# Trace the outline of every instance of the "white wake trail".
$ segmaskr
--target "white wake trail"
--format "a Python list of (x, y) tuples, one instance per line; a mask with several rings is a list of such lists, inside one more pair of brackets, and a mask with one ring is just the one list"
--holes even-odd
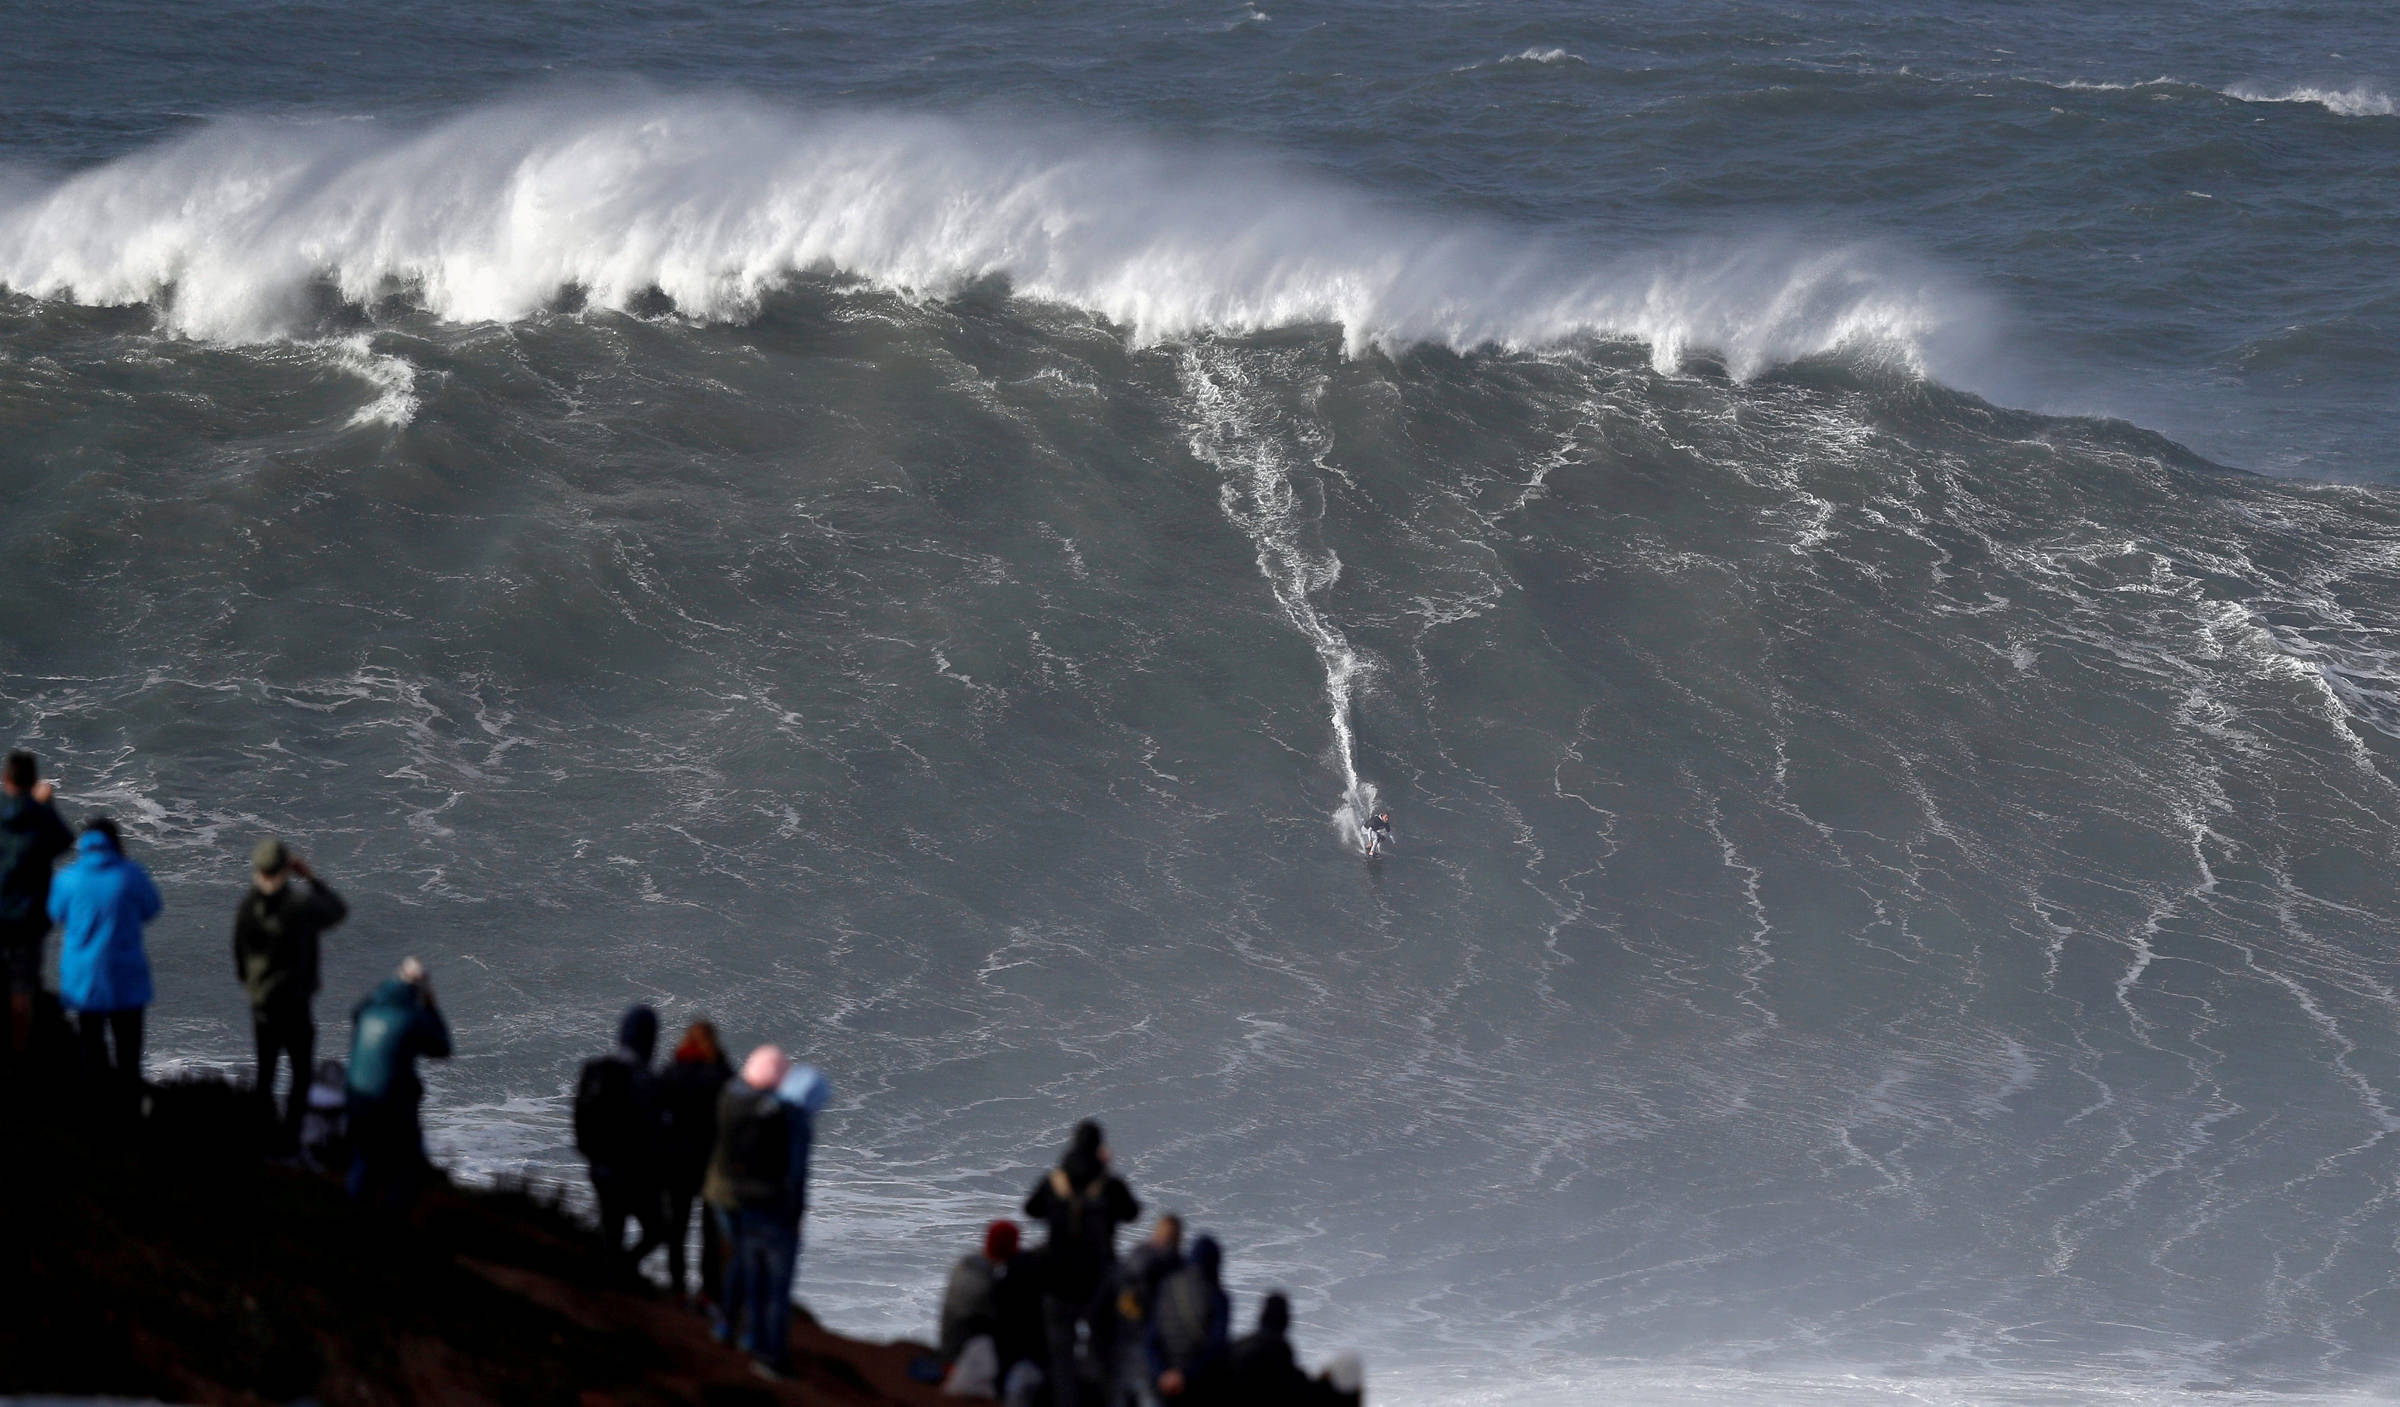
[(1311, 597), (1337, 581), (1342, 568), (1337, 553), (1308, 543), (1308, 523), (1286, 446), (1274, 435), (1268, 412), (1249, 395), (1251, 376), (1238, 359), (1217, 347), (1185, 347), (1180, 360), (1181, 382), (1194, 415), (1190, 445), (1195, 455), (1224, 474), (1219, 505), (1256, 547), (1257, 563), (1283, 616), (1311, 643), (1322, 669), (1335, 760), (1343, 783), (1342, 797), (1330, 820), (1345, 847), (1362, 854), (1367, 850), (1364, 823), (1375, 811), (1379, 789), (1359, 775), (1353, 713), (1354, 694), (1375, 667), (1323, 615)]

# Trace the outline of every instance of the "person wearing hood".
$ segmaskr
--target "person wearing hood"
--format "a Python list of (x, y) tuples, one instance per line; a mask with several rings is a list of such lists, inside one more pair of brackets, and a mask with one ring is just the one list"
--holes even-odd
[(0, 985), (5, 985), (8, 1024), (6, 1050), (11, 1059), (24, 1055), (31, 1041), (35, 997), (40, 990), (44, 941), (53, 923), (48, 906), (55, 864), (75, 846), (76, 838), (56, 809), (52, 784), (41, 779), (36, 756), (22, 749), (9, 752), (0, 767)]
[(1228, 1396), (1246, 1407), (1306, 1407), (1315, 1395), (1315, 1385), (1299, 1367), (1289, 1340), (1290, 1304), (1287, 1296), (1279, 1290), (1268, 1295), (1261, 1310), (1256, 1331), (1232, 1344), (1227, 1364)]
[(273, 1087), (278, 1061), (290, 1064), (291, 1083), (280, 1125), (284, 1145), (295, 1147), (306, 1108), (315, 1041), (312, 1005), (319, 983), (321, 933), (343, 921), (348, 911), (344, 900), (279, 839), (261, 840), (252, 853), (253, 876), (236, 911), (233, 936), (234, 967), (251, 1004), (257, 1067), (255, 1086), (259, 1099), (273, 1112)]
[(606, 1054), (583, 1064), (572, 1109), (576, 1147), (587, 1159), (597, 1204), (599, 1232), (612, 1253), (624, 1253), (624, 1230), (629, 1217), (639, 1225), (638, 1242), (628, 1255), (631, 1268), (666, 1240), (663, 1170), (663, 1124), (655, 1079), (650, 1068), (659, 1023), (652, 1007), (638, 1003), (622, 1014), (615, 1046)]
[(813, 1135), (813, 1118), (830, 1096), (830, 1086), (814, 1067), (793, 1064), (777, 1046), (762, 1045), (751, 1052), (738, 1077), (727, 1084), (717, 1108), (717, 1137), (701, 1192), (725, 1242), (726, 1266), (722, 1300), (725, 1340), (744, 1348), (774, 1373), (788, 1372), (790, 1316)]
[[(53, 879), (47, 903), (48, 916), (61, 925), (60, 992), (62, 1003), (74, 1014), (88, 1070), (131, 1086), (139, 1083), (145, 1007), (153, 1000), (152, 978), (143, 943), (143, 927), (161, 911), (164, 902), (147, 872), (124, 854), (117, 825), (107, 817), (93, 817), (78, 838), (76, 860)], [(113, 1062), (106, 1041), (114, 1040)]]
[(1156, 1393), (1171, 1404), (1203, 1404), (1219, 1398), (1230, 1323), (1230, 1304), (1220, 1284), (1221, 1248), (1213, 1236), (1197, 1237), (1185, 1265), (1161, 1284), (1145, 1343)]
[[(663, 1168), (670, 1278), (678, 1297), (687, 1294), (686, 1235), (715, 1143), (717, 1102), (732, 1075), (713, 1025), (704, 1019), (691, 1022), (658, 1082), (659, 1100), (664, 1125)], [(700, 1219), (701, 1259), (698, 1294), (713, 1303), (721, 1287), (724, 1250), (712, 1218), (704, 1213)]]
[(1054, 1407), (1077, 1407), (1083, 1398), (1086, 1371), (1080, 1358), (1078, 1324), (1088, 1333), (1093, 1376), (1106, 1382), (1114, 1365), (1114, 1308), (1105, 1292), (1116, 1264), (1116, 1229), (1140, 1215), (1140, 1205), (1124, 1182), (1109, 1171), (1110, 1155), (1099, 1123), (1086, 1118), (1076, 1126), (1061, 1162), (1038, 1182), (1024, 1204), (1024, 1213), (1047, 1224), (1047, 1237), (1042, 1253), (1044, 1284), (1043, 1312)]
[(453, 1051), (449, 1031), (436, 1003), (425, 966), (413, 956), (353, 1010), (354, 1034), (347, 1070), (348, 1120), (353, 1150), (348, 1186), (351, 1196), (387, 1210), (403, 1210), (410, 1204), (425, 1162), (419, 1113), (423, 1090), (415, 1065), (419, 1058), (447, 1059)]

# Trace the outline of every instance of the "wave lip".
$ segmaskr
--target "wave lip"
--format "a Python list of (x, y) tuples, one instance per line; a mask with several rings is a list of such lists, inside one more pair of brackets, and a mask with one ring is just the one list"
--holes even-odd
[(937, 298), (997, 277), (1022, 297), (1079, 308), (1127, 328), (1139, 343), (1315, 324), (1338, 325), (1350, 350), (1420, 344), (1521, 349), (1590, 338), (1646, 342), (1663, 371), (1704, 350), (1738, 377), (1809, 356), (1866, 350), (1922, 375), (1971, 300), (1876, 248), (1755, 239), (1642, 256), (1608, 255), (1492, 222), (1433, 219), (1255, 158), (1018, 123), (871, 111), (793, 112), (734, 95), (663, 96), (647, 92), (552, 98), (478, 109), (416, 132), (236, 119), (0, 201), (0, 285), (41, 298), (157, 306), (170, 332), (233, 343), (302, 335), (316, 284), (359, 306), (403, 290), (445, 321), (508, 322), (540, 314), (571, 288), (590, 306), (634, 312), (662, 293), (688, 318), (744, 320), (767, 292), (798, 275), (835, 272), (904, 298)]
[(2276, 91), (2255, 83), (2239, 83), (2224, 89), (2224, 95), (2243, 102), (2311, 104), (2343, 117), (2385, 117), (2400, 115), (2400, 107), (2389, 93), (2374, 85), (2362, 83), (2344, 87), (2330, 87), (2300, 84)]

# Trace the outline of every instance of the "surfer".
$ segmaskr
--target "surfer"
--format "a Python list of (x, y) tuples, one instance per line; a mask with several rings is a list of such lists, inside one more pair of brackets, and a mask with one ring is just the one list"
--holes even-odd
[(1378, 812), (1365, 822), (1363, 829), (1367, 857), (1375, 857), (1392, 842), (1392, 834), (1389, 811)]

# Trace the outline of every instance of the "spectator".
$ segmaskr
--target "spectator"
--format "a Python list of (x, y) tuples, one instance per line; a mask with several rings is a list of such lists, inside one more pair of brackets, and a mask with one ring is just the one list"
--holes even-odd
[(649, 1005), (630, 1006), (620, 1020), (617, 1043), (607, 1054), (586, 1062), (580, 1071), (573, 1111), (576, 1146), (586, 1156), (597, 1202), (599, 1231), (612, 1254), (625, 1254), (624, 1231), (629, 1217), (639, 1225), (638, 1241), (629, 1254), (630, 1270), (666, 1239), (663, 1128), (657, 1085), (649, 1067), (656, 1040), (657, 1016)]
[[(678, 1296), (687, 1294), (686, 1238), (715, 1141), (717, 1103), (731, 1074), (712, 1023), (702, 1020), (691, 1023), (659, 1080), (660, 1106), (664, 1122), (663, 1177), (670, 1279)], [(704, 1214), (700, 1220), (701, 1261), (698, 1293), (712, 1304), (720, 1287), (724, 1252), (713, 1219)]]
[[(48, 901), (48, 914), (61, 925), (60, 985), (62, 1003), (74, 1013), (87, 1068), (127, 1092), (139, 1087), (145, 1009), (154, 996), (142, 927), (162, 910), (161, 896), (148, 874), (123, 853), (118, 826), (105, 816), (89, 820), (77, 844), (77, 859), (54, 879)], [(114, 1044), (113, 1062), (106, 1046)]]
[(1048, 1233), (1043, 1252), (1044, 1293), (1043, 1316), (1054, 1407), (1080, 1407), (1087, 1372), (1079, 1356), (1079, 1324), (1089, 1333), (1093, 1377), (1106, 1380), (1115, 1361), (1111, 1332), (1115, 1317), (1104, 1293), (1115, 1264), (1114, 1239), (1118, 1226), (1139, 1216), (1140, 1206), (1123, 1181), (1109, 1172), (1110, 1155), (1099, 1124), (1087, 1119), (1076, 1125), (1068, 1151), (1025, 1200), (1024, 1214), (1047, 1223)]
[(1150, 1237), (1124, 1257), (1115, 1278), (1116, 1341), (1118, 1346), (1120, 1395), (1143, 1407), (1155, 1407), (1157, 1400), (1153, 1375), (1148, 1371), (1145, 1336), (1160, 1284), (1184, 1264), (1181, 1249), (1183, 1227), (1181, 1218), (1171, 1213), (1159, 1216)]
[(1019, 1230), (1014, 1222), (1002, 1218), (989, 1224), (980, 1250), (963, 1256), (953, 1267), (946, 1283), (939, 1324), (938, 1349), (943, 1362), (955, 1365), (969, 1340), (980, 1337), (992, 1339), (996, 1345), (1000, 1332), (1000, 1287), (1018, 1250)]
[(342, 1062), (330, 1059), (317, 1062), (314, 1078), (308, 1089), (298, 1151), (309, 1166), (321, 1172), (348, 1167), (349, 1140), (347, 1110), (347, 1082)]
[(261, 840), (252, 853), (253, 878), (238, 907), (234, 923), (233, 950), (237, 978), (243, 983), (251, 1005), (257, 1066), (256, 1091), (272, 1117), (274, 1080), (279, 1060), (289, 1065), (291, 1081), (280, 1125), (283, 1146), (296, 1147), (307, 1102), (315, 1039), (312, 1005), (319, 983), (321, 932), (340, 923), (348, 913), (346, 903), (279, 839)]
[(1288, 1338), (1291, 1311), (1288, 1297), (1280, 1291), (1269, 1294), (1263, 1305), (1256, 1330), (1231, 1346), (1228, 1362), (1228, 1389), (1230, 1398), (1248, 1407), (1307, 1407), (1316, 1395), (1316, 1388), (1298, 1366)]
[(446, 1059), (452, 1052), (449, 1030), (439, 1010), (424, 965), (413, 956), (354, 1009), (354, 1036), (347, 1070), (349, 1127), (353, 1150), (348, 1186), (351, 1196), (386, 1211), (403, 1211), (412, 1203), (425, 1163), (419, 1114), (423, 1090), (415, 1065), (419, 1057)]
[(75, 838), (53, 804), (54, 786), (40, 777), (37, 759), (29, 751), (13, 750), (0, 765), (0, 981), (6, 984), (8, 1027), (6, 1049), (12, 1060), (23, 1056), (30, 1044), (35, 998), (40, 989), (44, 939), (53, 923), (48, 904), (55, 862), (75, 846)]
[(791, 1293), (799, 1253), (814, 1116), (830, 1092), (822, 1076), (809, 1066), (793, 1066), (778, 1047), (763, 1044), (749, 1055), (738, 1079), (728, 1082), (717, 1109), (717, 1137), (702, 1192), (725, 1242), (726, 1270), (722, 1308), (726, 1316), (724, 1338), (750, 1352), (774, 1373), (788, 1372)]
[(1230, 1304), (1220, 1285), (1221, 1251), (1214, 1237), (1204, 1235), (1196, 1238), (1187, 1264), (1161, 1283), (1146, 1340), (1150, 1368), (1158, 1395), (1169, 1402), (1189, 1407), (1218, 1400), (1229, 1331)]

